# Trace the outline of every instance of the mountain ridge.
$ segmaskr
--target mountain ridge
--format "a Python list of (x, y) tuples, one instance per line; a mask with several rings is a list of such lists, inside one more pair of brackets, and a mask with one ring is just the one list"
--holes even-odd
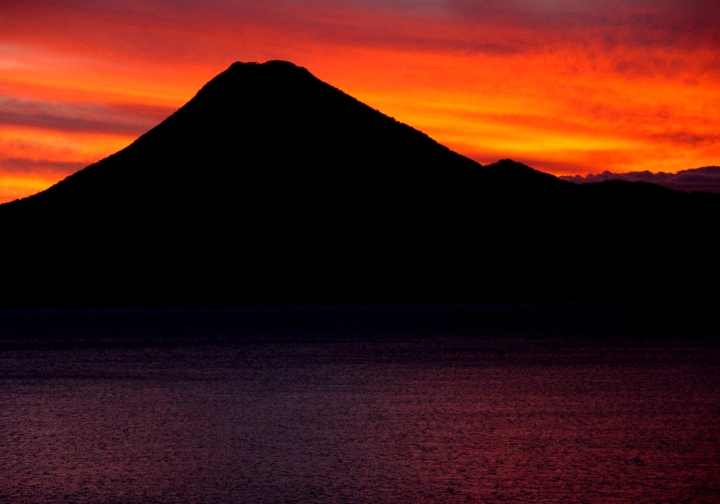
[(714, 299), (717, 272), (698, 269), (718, 251), (708, 231), (720, 207), (720, 198), (683, 193), (629, 183), (573, 184), (506, 159), (485, 167), (437, 143), (428, 136), (369, 107), (289, 62), (260, 63), (236, 63), (205, 85), (188, 103), (126, 148), (73, 175), (42, 193), (0, 206), (0, 223), (8, 244), (1, 251), (3, 264), (13, 264), (0, 295), (0, 306), (129, 306), (435, 302), (657, 299)]

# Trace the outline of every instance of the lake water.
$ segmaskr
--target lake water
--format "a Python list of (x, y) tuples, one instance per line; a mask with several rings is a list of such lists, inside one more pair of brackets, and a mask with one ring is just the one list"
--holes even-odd
[[(0, 311), (0, 502), (25, 503), (426, 502), (720, 502), (720, 336), (715, 327), (683, 320), (689, 312), (661, 308), (512, 306), (241, 310)], [(718, 313), (715, 306), (703, 307), (705, 319)]]

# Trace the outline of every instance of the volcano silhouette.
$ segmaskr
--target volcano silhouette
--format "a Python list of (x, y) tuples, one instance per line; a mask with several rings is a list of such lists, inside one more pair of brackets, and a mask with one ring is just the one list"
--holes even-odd
[(713, 237), (720, 201), (716, 195), (681, 193), (642, 183), (608, 182), (578, 186), (508, 160), (485, 167), (444, 147), (422, 133), (363, 104), (289, 62), (273, 61), (262, 64), (236, 63), (205, 85), (191, 101), (127, 148), (71, 176), (40, 194), (0, 206), (4, 274), (0, 306), (118, 305), (236, 305), (298, 303), (469, 302), (491, 300), (545, 300), (701, 299), (717, 297), (717, 249)]

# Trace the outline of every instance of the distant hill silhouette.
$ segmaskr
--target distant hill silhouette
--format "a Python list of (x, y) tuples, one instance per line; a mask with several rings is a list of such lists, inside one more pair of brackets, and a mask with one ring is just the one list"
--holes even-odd
[(598, 174), (591, 174), (584, 176), (561, 176), (560, 179), (577, 183), (592, 183), (610, 180), (619, 180), (635, 182), (645, 182), (660, 185), (671, 189), (687, 191), (702, 191), (720, 194), (720, 166), (709, 166), (695, 169), (682, 170), (676, 173), (667, 173), (663, 172), (653, 173), (648, 171), (621, 173), (613, 173), (608, 171)]
[(368, 107), (289, 62), (273, 61), (264, 64), (236, 63), (208, 83), (191, 101), (127, 148), (71, 176), (40, 194), (0, 206), (3, 277), (0, 298), (1, 306), (116, 305), (228, 305), (302, 303), (469, 302), (492, 300), (592, 300), (717, 298), (718, 250), (715, 239), (720, 196), (671, 191), (651, 184), (618, 182), (576, 185), (508, 160), (484, 167), (444, 147), (422, 133)]

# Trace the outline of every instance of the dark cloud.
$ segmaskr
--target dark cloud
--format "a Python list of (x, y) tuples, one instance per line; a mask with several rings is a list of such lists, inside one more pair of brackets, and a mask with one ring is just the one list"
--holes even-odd
[(79, 162), (62, 162), (45, 159), (40, 160), (14, 157), (6, 157), (0, 156), (0, 162), (3, 174), (24, 175), (29, 175), (39, 173), (56, 173), (69, 175), (85, 167), (89, 163)]
[(560, 40), (579, 36), (598, 39), (611, 46), (625, 44), (649, 46), (685, 46), (698, 47), (710, 45), (720, 45), (720, 3), (716, 0), (596, 0), (592, 2), (580, 2), (573, 0), (538, 1), (534, 0), (448, 0), (448, 8), (458, 16), (477, 23), (499, 25), (509, 29), (516, 28), (545, 33), (553, 38)]
[(688, 133), (690, 132), (668, 132), (651, 136), (651, 138), (676, 144), (689, 147), (701, 147), (720, 143), (720, 134)]
[(75, 132), (106, 133), (137, 136), (150, 129), (172, 113), (172, 108), (118, 104), (95, 104), (91, 103), (73, 104), (38, 100), (13, 98), (0, 96), (0, 124)]
[(656, 174), (648, 171), (624, 173), (612, 173), (607, 171), (599, 174), (583, 176), (560, 176), (561, 179), (577, 183), (592, 183), (610, 180), (622, 180), (634, 182), (645, 182), (652, 183), (673, 189), (687, 191), (702, 191), (720, 193), (720, 167), (716, 166), (706, 167), (679, 171), (675, 174), (661, 172)]

